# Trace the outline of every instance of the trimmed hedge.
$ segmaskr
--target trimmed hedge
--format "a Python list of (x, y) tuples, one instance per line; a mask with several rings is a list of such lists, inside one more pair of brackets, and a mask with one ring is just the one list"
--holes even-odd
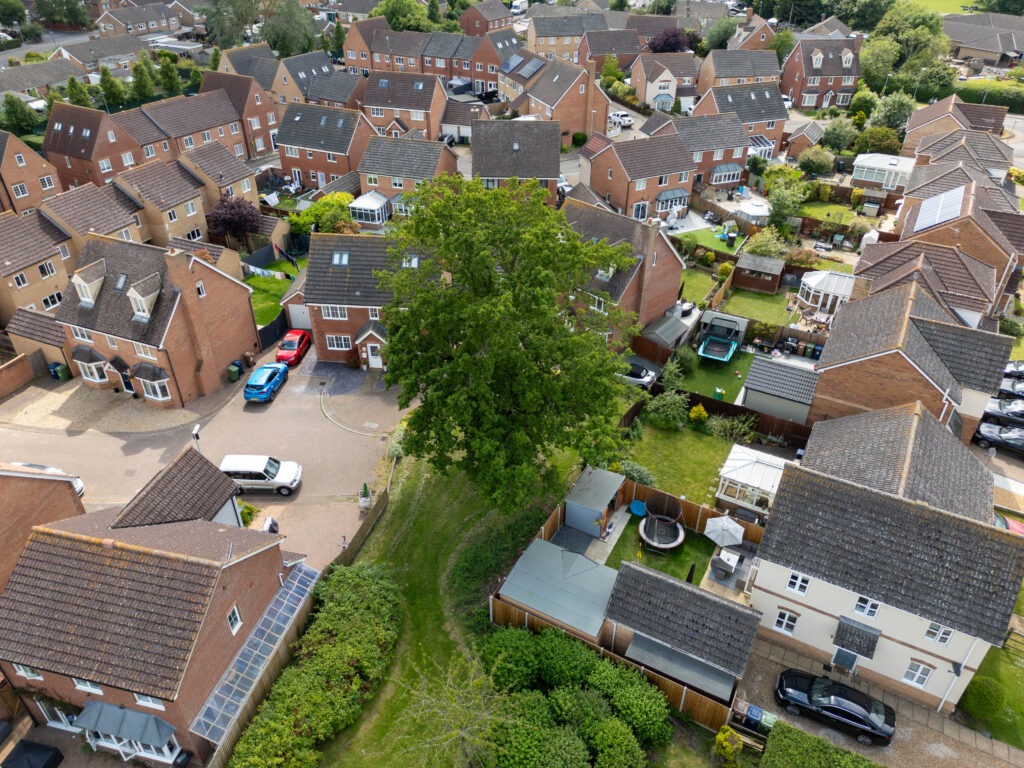
[(318, 768), (321, 756), (317, 746), (354, 722), (378, 683), (383, 679), (392, 660), (401, 622), (400, 591), (386, 569), (376, 564), (362, 563), (333, 571), (318, 584), (314, 596), (314, 616), (297, 644), (290, 665), (285, 668), (239, 741), (228, 765), (233, 768)]
[(965, 102), (1007, 106), (1011, 113), (1024, 113), (1024, 85), (1011, 79), (1002, 80), (986, 79), (978, 79), (958, 83), (954, 90), (956, 94)]
[(836, 747), (824, 739), (806, 733), (782, 722), (777, 722), (771, 732), (764, 752), (760, 760), (760, 768), (880, 768), (879, 764), (869, 760), (856, 753)]

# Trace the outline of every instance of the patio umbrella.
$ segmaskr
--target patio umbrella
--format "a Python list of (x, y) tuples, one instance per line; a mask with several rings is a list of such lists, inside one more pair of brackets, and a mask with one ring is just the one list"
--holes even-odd
[(743, 541), (744, 528), (727, 515), (708, 520), (703, 534), (722, 547), (738, 545)]
[(18, 742), (10, 753), (2, 762), (3, 768), (56, 768), (63, 760), (62, 752), (53, 747), (24, 739)]

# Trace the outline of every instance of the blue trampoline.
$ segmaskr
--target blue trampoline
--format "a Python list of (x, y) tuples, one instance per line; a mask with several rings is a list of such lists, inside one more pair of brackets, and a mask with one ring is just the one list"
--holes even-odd
[(698, 353), (700, 357), (722, 362), (729, 362), (739, 346), (741, 338), (739, 322), (722, 317), (716, 317), (702, 333)]

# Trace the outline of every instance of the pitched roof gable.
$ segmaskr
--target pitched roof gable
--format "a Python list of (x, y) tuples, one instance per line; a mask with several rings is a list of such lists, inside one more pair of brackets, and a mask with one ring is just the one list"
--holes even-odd
[(102, 111), (57, 101), (52, 105), (42, 145), (43, 152), (52, 152), (77, 158), (92, 158), (106, 114)]
[[(853, 41), (841, 37), (841, 39), (806, 39), (798, 41), (795, 55), (799, 55), (802, 59), (805, 77), (837, 77), (850, 76), (859, 77), (861, 73), (859, 56), (854, 49)], [(844, 55), (850, 62), (850, 66), (843, 66)], [(813, 67), (816, 60), (821, 62), (819, 67)]]
[(247, 177), (254, 175), (253, 170), (237, 157), (226, 147), (218, 142), (210, 142), (187, 152), (180, 156), (179, 161), (186, 163), (188, 167), (193, 167), (219, 186), (226, 186)]
[(361, 118), (361, 114), (355, 110), (331, 108), (308, 104), (288, 104), (281, 119), (277, 137), (278, 144), (338, 153), (347, 155), (350, 150), (357, 123)]
[(380, 289), (379, 282), (374, 273), (388, 268), (388, 251), (395, 243), (388, 238), (370, 235), (346, 235), (314, 233), (311, 237), (304, 302), (308, 305), (334, 304), (348, 306), (382, 307), (391, 300), (391, 292)]
[(39, 212), (59, 228), (69, 228), (74, 234), (83, 235), (93, 232), (102, 235), (113, 234), (133, 224), (133, 217), (142, 207), (113, 185), (98, 187), (92, 184), (85, 184), (45, 200)]
[(950, 116), (964, 129), (973, 129), (999, 133), (1008, 108), (992, 105), (968, 105), (955, 94), (950, 96), (916, 111), (912, 114), (907, 124), (908, 133), (944, 116)]
[(402, 177), (416, 179), (431, 179), (436, 173), (442, 154), (451, 151), (441, 142), (376, 136), (371, 138), (360, 161), (358, 169), (360, 173), (376, 174), (382, 176)]
[(140, 108), (157, 126), (169, 136), (176, 138), (229, 123), (241, 119), (226, 91), (222, 89), (198, 93), (193, 96), (178, 96), (144, 105)]
[(628, 178), (632, 180), (686, 172), (698, 168), (692, 157), (693, 151), (678, 134), (670, 134), (632, 141), (612, 143), (612, 148)]
[(547, 106), (554, 108), (571, 88), (582, 78), (587, 76), (587, 71), (580, 67), (559, 59), (553, 59), (540, 69), (537, 78), (529, 88), (527, 93), (530, 97)]
[(63, 347), (66, 341), (66, 335), (62, 326), (58, 324), (50, 313), (22, 308), (17, 308), (9, 321), (6, 328), (7, 334), (18, 336), (56, 347)]
[(439, 82), (438, 76), (414, 73), (373, 71), (369, 77), (363, 100), (363, 107), (375, 107), (396, 108), (429, 112), (435, 92)]
[(782, 73), (776, 54), (770, 50), (715, 49), (710, 51), (703, 66), (712, 66), (715, 77), (730, 78), (737, 77), (778, 76)]
[(0, 214), (0, 277), (6, 278), (50, 258), (61, 258), (57, 249), (58, 244), (68, 241), (69, 237), (37, 211), (27, 215), (20, 215), (13, 211)]
[(752, 363), (743, 386), (749, 391), (755, 391), (806, 405), (811, 404), (816, 386), (818, 375), (817, 371), (799, 366), (791, 365), (770, 358), (756, 357)]
[(557, 179), (560, 173), (560, 154), (561, 140), (559, 123), (547, 121), (535, 121), (489, 120), (473, 122), (474, 151), (472, 158), (472, 174), (484, 178), (518, 178)]
[(712, 99), (718, 113), (735, 112), (741, 123), (748, 124), (769, 121), (783, 122), (788, 119), (788, 113), (782, 101), (782, 97), (777, 82), (761, 82), (748, 84), (712, 87), (704, 97)]
[(113, 183), (131, 197), (139, 196), (142, 200), (151, 204), (162, 212), (200, 196), (200, 182), (182, 166), (176, 162), (153, 161), (123, 172), (116, 177)]

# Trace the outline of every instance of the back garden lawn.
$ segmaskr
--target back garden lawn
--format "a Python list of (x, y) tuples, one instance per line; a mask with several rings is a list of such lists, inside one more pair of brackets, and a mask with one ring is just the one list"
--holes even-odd
[(786, 325), (789, 321), (792, 314), (787, 309), (787, 295), (785, 291), (774, 294), (768, 294), (742, 289), (734, 289), (722, 307), (721, 311), (747, 318), (777, 325)]
[[(282, 310), (279, 303), (281, 299), (291, 286), (293, 281), (257, 275), (247, 275), (243, 281), (252, 288), (251, 301), (257, 325), (262, 326), (272, 322)], [(269, 263), (267, 270), (284, 272), (296, 277), (299, 273), (288, 261), (280, 260)], [(300, 269), (304, 269), (308, 261), (305, 257), (297, 259)]]
[(714, 397), (716, 387), (726, 390), (723, 399), (729, 402), (735, 402), (754, 357), (752, 353), (737, 351), (729, 363), (722, 363), (700, 358), (698, 366), (684, 380), (685, 389), (710, 397)]
[(679, 431), (659, 429), (645, 425), (641, 440), (634, 445), (631, 458), (651, 470), (655, 476), (657, 488), (673, 495), (683, 496), (696, 503), (712, 503), (717, 484), (718, 473), (732, 446), (731, 442), (715, 436), (687, 428)]

